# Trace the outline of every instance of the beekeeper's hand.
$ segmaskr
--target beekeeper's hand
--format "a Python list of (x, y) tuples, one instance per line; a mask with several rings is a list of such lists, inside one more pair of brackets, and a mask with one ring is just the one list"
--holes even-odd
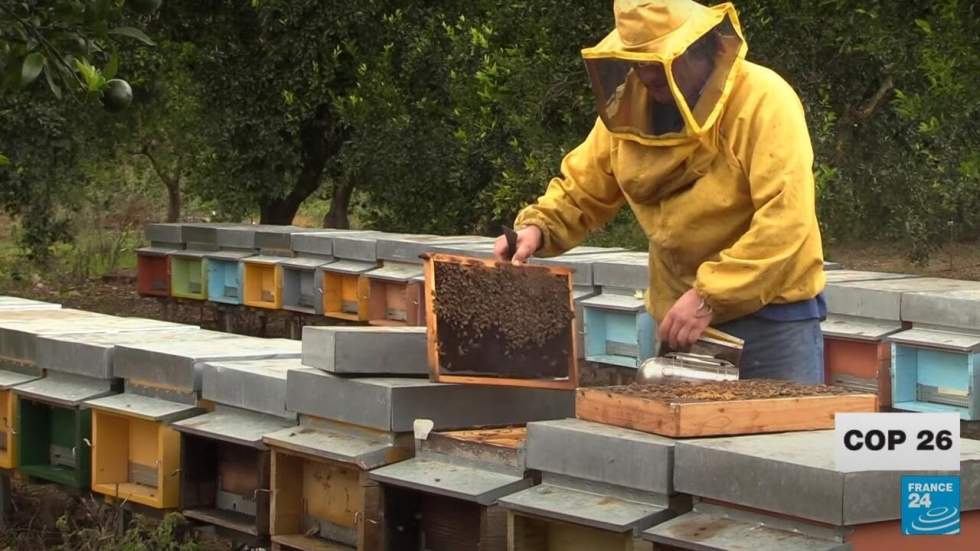
[(662, 342), (668, 342), (672, 349), (681, 350), (687, 349), (697, 341), (712, 321), (713, 313), (694, 289), (691, 289), (683, 294), (670, 309), (658, 328), (657, 337)]
[[(528, 260), (541, 246), (543, 238), (541, 229), (533, 225), (529, 225), (515, 231), (517, 235), (516, 246), (516, 250), (510, 260), (515, 265), (521, 265), (527, 262)], [(501, 235), (496, 240), (494, 246), (494, 255), (497, 260), (502, 262), (507, 261), (508, 245), (507, 240), (505, 235)]]

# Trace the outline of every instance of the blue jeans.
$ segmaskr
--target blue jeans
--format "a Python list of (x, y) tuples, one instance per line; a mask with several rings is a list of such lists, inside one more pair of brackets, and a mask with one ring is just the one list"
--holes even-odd
[(796, 321), (774, 321), (752, 316), (748, 316), (715, 327), (745, 341), (740, 364), (740, 379), (762, 378), (781, 379), (808, 384), (824, 384), (824, 362), (823, 339), (819, 319)]

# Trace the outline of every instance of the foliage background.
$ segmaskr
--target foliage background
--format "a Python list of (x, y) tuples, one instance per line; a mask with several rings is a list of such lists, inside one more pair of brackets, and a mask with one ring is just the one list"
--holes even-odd
[[(149, 220), (176, 219), (248, 220), (425, 232), (491, 234), (540, 193), (557, 171), (561, 157), (584, 137), (596, 116), (578, 50), (599, 40), (614, 25), (608, 2), (540, 0), (423, 2), (416, 0), (165, 0), (160, 11), (148, 16), (120, 11), (119, 24), (139, 26), (157, 43), (152, 48), (130, 40), (120, 49), (118, 74), (133, 84), (135, 99), (129, 111), (111, 116), (84, 96), (54, 97), (41, 80), (0, 97), (0, 150), (11, 162), (0, 168), (0, 207), (16, 220), (19, 243), (32, 258), (42, 263), (62, 247), (84, 247), (84, 228), (108, 228), (123, 241), (136, 239), (139, 225)], [(915, 259), (948, 242), (976, 240), (980, 231), (980, 42), (980, 7), (965, 0), (922, 2), (859, 0), (742, 0), (736, 3), (749, 43), (749, 59), (773, 68), (791, 83), (803, 99), (817, 156), (818, 207), (826, 241), (899, 241)], [(627, 212), (591, 241), (640, 246), (644, 240)], [(0, 62), (10, 66), (16, 54), (0, 48)], [(0, 47), (5, 24), (0, 13)]]

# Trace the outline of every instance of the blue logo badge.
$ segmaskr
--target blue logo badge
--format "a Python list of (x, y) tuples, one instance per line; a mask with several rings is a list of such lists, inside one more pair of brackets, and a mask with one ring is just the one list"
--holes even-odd
[(902, 488), (902, 529), (904, 535), (951, 535), (960, 534), (960, 478), (956, 476), (903, 476), (901, 480)]

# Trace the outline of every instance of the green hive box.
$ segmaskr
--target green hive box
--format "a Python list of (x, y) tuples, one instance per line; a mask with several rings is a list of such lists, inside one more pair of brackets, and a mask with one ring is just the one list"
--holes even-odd
[(207, 300), (207, 260), (204, 256), (205, 252), (193, 251), (176, 251), (171, 258), (171, 293), (173, 297), (197, 300)]
[(27, 476), (53, 482), (82, 491), (90, 486), (91, 458), (89, 443), (91, 439), (91, 410), (56, 406), (21, 396), (18, 400), (18, 429), (17, 434), (20, 471)]

